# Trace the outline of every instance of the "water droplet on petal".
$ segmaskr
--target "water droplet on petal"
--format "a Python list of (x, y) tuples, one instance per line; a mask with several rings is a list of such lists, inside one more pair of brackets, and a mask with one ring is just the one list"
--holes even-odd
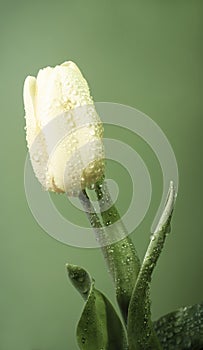
[(38, 162), (39, 162), (39, 156), (36, 154), (35, 153), (32, 157), (33, 161)]

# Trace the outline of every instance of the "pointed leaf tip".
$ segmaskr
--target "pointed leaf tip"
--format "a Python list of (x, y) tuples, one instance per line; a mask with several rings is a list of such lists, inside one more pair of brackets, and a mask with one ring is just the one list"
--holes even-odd
[(83, 268), (76, 265), (70, 264), (66, 264), (67, 272), (68, 272), (68, 276), (74, 286), (82, 296), (86, 299), (91, 287), (92, 281), (90, 276)]
[(159, 221), (154, 233), (156, 233), (160, 231), (170, 225), (170, 220), (173, 212), (176, 199), (177, 195), (173, 181), (170, 181), (170, 184), (168, 193), (165, 204), (164, 209)]

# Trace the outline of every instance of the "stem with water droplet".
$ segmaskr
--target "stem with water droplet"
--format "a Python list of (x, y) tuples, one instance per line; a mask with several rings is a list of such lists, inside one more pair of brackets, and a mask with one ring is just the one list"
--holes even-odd
[(95, 185), (95, 190), (99, 203), (103, 225), (102, 225), (98, 216), (86, 192), (87, 191), (82, 191), (79, 196), (90, 222), (95, 232), (97, 240), (98, 240), (113, 279), (115, 286), (117, 299), (125, 324), (127, 321), (128, 307), (132, 293), (140, 267), (140, 262), (135, 248), (122, 221), (116, 208), (113, 204), (107, 187), (106, 182)]
[(103, 248), (105, 251), (105, 257), (112, 275), (116, 290), (116, 296), (125, 324), (127, 321), (128, 308), (132, 293), (140, 268), (140, 262), (134, 245), (121, 219), (117, 209), (113, 203), (107, 186), (106, 181), (96, 184), (95, 189), (100, 208), (103, 224), (107, 232), (105, 245)]

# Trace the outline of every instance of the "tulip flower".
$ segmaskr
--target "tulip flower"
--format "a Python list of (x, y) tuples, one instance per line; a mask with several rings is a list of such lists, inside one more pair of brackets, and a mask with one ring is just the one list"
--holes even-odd
[(24, 84), (24, 99), (26, 126), (26, 137), (32, 165), (36, 176), (45, 190), (49, 190), (61, 193), (65, 192), (69, 195), (76, 196), (86, 187), (93, 186), (96, 182), (102, 178), (104, 170), (104, 162), (103, 164), (104, 153), (102, 140), (103, 130), (102, 124), (96, 112), (93, 101), (91, 97), (88, 85), (77, 66), (73, 62), (69, 61), (57, 66), (53, 68), (49, 67), (40, 70), (36, 78), (31, 76), (27, 77)]

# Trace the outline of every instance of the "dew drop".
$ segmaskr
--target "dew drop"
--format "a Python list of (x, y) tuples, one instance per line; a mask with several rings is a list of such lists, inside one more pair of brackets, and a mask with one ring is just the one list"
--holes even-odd
[(84, 276), (82, 276), (78, 278), (78, 280), (80, 283), (84, 282), (85, 279)]
[(83, 344), (86, 342), (86, 338), (84, 337), (82, 337), (81, 340)]
[(95, 130), (94, 129), (90, 129), (89, 134), (93, 136), (95, 135)]
[(181, 337), (177, 336), (179, 337), (176, 337), (176, 345), (180, 345), (182, 340), (181, 341)]
[(173, 337), (173, 333), (172, 332), (168, 332), (167, 336), (169, 337), (167, 338), (172, 338)]
[(36, 154), (35, 153), (32, 157), (33, 161), (38, 162), (39, 162), (39, 156)]
[(129, 264), (131, 261), (132, 260), (131, 257), (128, 256), (126, 259), (127, 264)]

